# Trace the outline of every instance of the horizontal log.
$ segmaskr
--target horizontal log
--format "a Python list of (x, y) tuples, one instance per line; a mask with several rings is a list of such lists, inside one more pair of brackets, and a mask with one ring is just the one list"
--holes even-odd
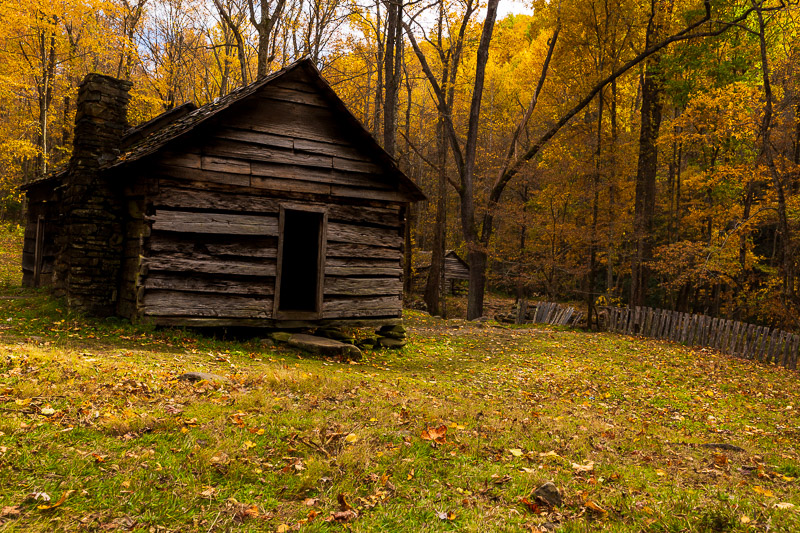
[[(153, 204), (157, 207), (162, 207), (184, 209), (234, 211), (243, 213), (278, 214), (281, 200), (268, 196), (259, 196), (242, 193), (231, 193), (183, 188), (178, 188), (170, 185), (162, 187), (160, 192), (153, 200)], [(329, 220), (339, 221), (360, 222), (400, 229), (400, 209), (394, 206), (382, 208), (348, 205), (327, 204), (320, 202), (308, 202), (308, 205), (318, 207), (328, 207), (329, 213)]]
[(335, 319), (303, 320), (250, 319), (246, 318), (207, 318), (172, 316), (166, 317), (157, 317), (148, 317), (145, 321), (154, 325), (169, 326), (202, 327), (242, 327), (265, 328), (279, 328), (294, 329), (327, 326), (354, 327), (376, 327), (386, 325), (396, 325), (402, 323), (402, 318), (398, 316), (390, 317)]
[(151, 273), (144, 280), (144, 289), (155, 289), (188, 292), (233, 294), (257, 296), (272, 296), (274, 292), (274, 278), (268, 278), (261, 280), (244, 279), (234, 280), (228, 279), (179, 276)]
[(398, 297), (402, 294), (402, 283), (399, 278), (388, 279), (376, 278), (340, 278), (326, 277), (324, 281), (324, 296), (369, 296), (394, 295)]
[(252, 298), (241, 296), (214, 294), (187, 293), (176, 291), (146, 291), (143, 298), (142, 309), (144, 315), (213, 317), (232, 318), (270, 318), (272, 309), (272, 298)]
[(327, 242), (327, 254), (328, 258), (337, 257), (351, 258), (353, 257), (383, 259), (392, 259), (398, 261), (402, 260), (402, 253), (400, 248), (380, 247), (358, 244), (354, 244), (335, 242)]
[[(349, 160), (367, 162), (371, 162), (371, 158), (361, 150), (353, 146), (347, 146), (339, 144), (301, 139), (293, 139), (293, 149), (297, 152), (305, 152), (325, 155), (342, 159)], [(384, 172), (379, 166), (379, 173)]]
[(163, 181), (163, 178), (170, 178), (182, 180), (188, 180), (192, 182), (194, 186), (199, 187), (203, 186), (208, 187), (205, 183), (218, 184), (229, 187), (241, 187), (245, 188), (250, 187), (250, 175), (203, 170), (183, 167), (160, 162), (154, 166), (155, 172), (160, 175), (159, 181)]
[(150, 257), (142, 259), (142, 267), (150, 271), (161, 271), (215, 274), (225, 274), (247, 276), (272, 277), (276, 276), (276, 267), (274, 263), (260, 262), (251, 262), (227, 260), (208, 260), (186, 259), (168, 256), (161, 257)]
[(325, 266), (325, 276), (337, 276), (360, 277), (373, 276), (398, 277), (403, 273), (401, 268), (378, 267), (370, 266)]
[(402, 300), (396, 296), (390, 296), (388, 297), (362, 299), (354, 298), (328, 300), (323, 301), (322, 318), (336, 318), (351, 317), (400, 315), (402, 312)]
[(372, 246), (392, 247), (399, 248), (402, 243), (402, 238), (399, 234), (399, 231), (381, 228), (375, 228), (332, 222), (328, 222), (328, 241), (355, 244), (364, 244)]
[(321, 196), (328, 196), (331, 192), (331, 185), (317, 182), (297, 180), (292, 178), (273, 178), (252, 176), (250, 182), (251, 186), (255, 188), (273, 191), (313, 194)]
[(277, 147), (271, 147), (227, 139), (216, 139), (205, 142), (202, 148), (203, 153), (212, 156), (225, 158), (226, 163), (233, 160), (239, 163), (247, 162), (247, 172), (251, 171), (249, 162), (264, 162), (287, 165), (293, 165), (329, 169), (333, 169), (333, 157), (309, 153), (295, 153), (291, 148), (287, 150)]
[(223, 127), (218, 129), (214, 130), (213, 135), (218, 138), (233, 140), (292, 150), (294, 146), (294, 138), (278, 135), (274, 135), (256, 131), (233, 128)]
[[(348, 197), (338, 194), (330, 194), (330, 192), (337, 191), (339, 186), (332, 186), (330, 191), (325, 194), (306, 193), (294, 190), (260, 189), (250, 187), (250, 177), (198, 171), (190, 169), (178, 169), (177, 175), (172, 176), (166, 173), (170, 168), (162, 166), (159, 170), (158, 180), (161, 185), (174, 187), (216, 192), (250, 194), (261, 196), (268, 196), (288, 201), (294, 201), (318, 203), (333, 205), (354, 205), (377, 208), (398, 208), (406, 201), (382, 200), (376, 197), (391, 193), (397, 196), (393, 191), (372, 191), (374, 197), (370, 198), (362, 194), (356, 194)], [(246, 184), (235, 183), (232, 177), (246, 178)]]
[(260, 97), (318, 107), (327, 109), (331, 106), (318, 92), (313, 92), (299, 91), (293, 88), (277, 86), (270, 84), (259, 91)]
[(220, 213), (203, 213), (163, 210), (157, 210), (153, 220), (153, 230), (187, 233), (268, 236), (278, 236), (278, 218), (274, 216), (243, 215)]
[(355, 161), (350, 159), (346, 159), (338, 157), (334, 157), (332, 163), (333, 168), (337, 170), (366, 173), (377, 174), (382, 174), (385, 170), (378, 165), (368, 161)]
[(375, 189), (387, 192), (394, 192), (393, 188), (382, 174), (355, 172), (348, 172), (319, 167), (301, 166), (303, 162), (299, 160), (286, 163), (263, 161), (252, 161), (251, 166), (252, 176), (289, 179), (301, 182), (309, 182), (347, 187), (355, 187), (361, 189)]
[(188, 257), (205, 256), (219, 256), (275, 259), (277, 255), (277, 239), (237, 239), (237, 242), (195, 242), (186, 235), (176, 235), (172, 238), (173, 234), (157, 233), (150, 240), (150, 245), (149, 249), (153, 255), (175, 255)]

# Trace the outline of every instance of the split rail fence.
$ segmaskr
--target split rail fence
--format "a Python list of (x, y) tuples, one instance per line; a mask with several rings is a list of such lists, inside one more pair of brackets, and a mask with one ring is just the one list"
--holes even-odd
[(601, 313), (606, 314), (608, 331), (631, 335), (636, 335), (682, 343), (686, 345), (708, 347), (745, 359), (780, 365), (793, 370), (797, 370), (798, 354), (800, 347), (800, 336), (779, 330), (726, 319), (645, 307), (626, 308), (604, 307)]

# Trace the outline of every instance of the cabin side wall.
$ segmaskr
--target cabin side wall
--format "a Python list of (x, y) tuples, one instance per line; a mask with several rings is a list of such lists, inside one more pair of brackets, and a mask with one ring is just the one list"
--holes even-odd
[(24, 235), (22, 262), (22, 269), (23, 273), (22, 284), (27, 287), (41, 287), (52, 286), (57, 249), (56, 244), (56, 233), (60, 227), (58, 208), (59, 198), (51, 184), (44, 184), (37, 187), (33, 187), (27, 192), (28, 202), (26, 225)]

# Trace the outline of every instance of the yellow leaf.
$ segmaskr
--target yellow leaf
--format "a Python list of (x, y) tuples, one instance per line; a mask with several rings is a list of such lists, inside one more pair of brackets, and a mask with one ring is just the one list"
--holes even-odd
[(286, 524), (283, 524), (279, 525), (276, 531), (278, 532), (276, 533), (286, 533), (290, 530), (290, 526), (289, 526)]
[(746, 515), (742, 515), (740, 519), (740, 522), (743, 524), (747, 524), (751, 522), (751, 519)]
[(352, 433), (350, 433), (345, 437), (345, 441), (348, 443), (353, 443), (358, 442), (359, 438), (356, 434)]
[(255, 447), (257, 445), (253, 442), (248, 440), (249, 441), (245, 441), (244, 444), (245, 449), (250, 449)]
[(796, 506), (794, 504), (786, 502), (775, 503), (774, 507), (778, 509), (785, 510), (794, 509)]
[(753, 491), (766, 497), (774, 497), (774, 493), (771, 491), (767, 489), (765, 489), (760, 486), (753, 486)]
[(57, 411), (51, 407), (46, 407), (41, 409), (41, 414), (49, 416), (53, 414)]
[(57, 502), (49, 505), (45, 504), (39, 505), (38, 504), (37, 509), (42, 510), (48, 510), (56, 508), (62, 505), (66, 500), (69, 495), (74, 491), (69, 490), (69, 491), (64, 492)]
[(515, 457), (520, 457), (524, 455), (523, 451), (520, 449), (509, 449), (510, 453)]
[(265, 433), (265, 431), (262, 427), (260, 430), (259, 428), (256, 432), (257, 435), (264, 435)]

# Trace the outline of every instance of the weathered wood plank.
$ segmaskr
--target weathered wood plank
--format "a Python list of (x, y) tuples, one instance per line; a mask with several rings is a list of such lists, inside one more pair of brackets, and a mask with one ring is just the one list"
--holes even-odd
[(221, 256), (277, 259), (277, 239), (237, 239), (237, 242), (224, 243), (220, 242), (195, 242), (185, 235), (179, 235), (175, 238), (169, 238), (176, 234), (163, 233), (157, 233), (150, 240), (150, 251), (153, 255), (162, 254), (176, 255), (188, 258), (203, 256)]
[(274, 135), (266, 133), (229, 127), (221, 127), (213, 130), (213, 136), (217, 138), (232, 140), (291, 150), (294, 146), (294, 138), (280, 135)]
[(343, 299), (327, 300), (323, 302), (322, 318), (337, 318), (350, 317), (379, 316), (396, 314), (399, 315), (402, 311), (402, 300), (396, 296), (390, 296), (388, 297), (362, 299)]
[(153, 218), (153, 230), (187, 233), (237, 235), (278, 236), (278, 218), (274, 216), (243, 215), (222, 213), (194, 212), (175, 211), (159, 209)]
[(318, 92), (311, 92), (299, 91), (291, 88), (278, 86), (270, 84), (260, 90), (258, 96), (264, 98), (281, 101), (290, 102), (327, 109), (330, 107), (330, 103), (325, 100)]
[(252, 161), (251, 170), (253, 176), (268, 178), (291, 180), (304, 183), (308, 182), (343, 187), (347, 190), (356, 189), (367, 189), (366, 195), (370, 190), (383, 191), (387, 194), (397, 194), (391, 184), (382, 176), (373, 174), (354, 172), (344, 172), (321, 167), (305, 167), (290, 163), (259, 161)]
[(142, 310), (144, 315), (176, 316), (219, 317), (252, 318), (270, 318), (272, 309), (272, 298), (253, 298), (229, 295), (188, 293), (173, 291), (145, 291)]
[(167, 256), (149, 257), (142, 259), (142, 267), (152, 271), (164, 271), (215, 274), (224, 274), (248, 276), (271, 277), (276, 276), (276, 267), (275, 263), (259, 262), (251, 262), (227, 260), (208, 260), (186, 259)]
[(374, 246), (399, 248), (402, 244), (402, 236), (396, 231), (386, 229), (366, 227), (340, 223), (330, 222), (328, 225), (328, 241), (333, 242), (340, 242), (354, 244), (365, 244)]
[(193, 317), (179, 316), (152, 316), (145, 318), (147, 322), (155, 325), (166, 326), (215, 327), (224, 327), (229, 326), (263, 328), (286, 328), (290, 329), (329, 326), (358, 327), (373, 327), (387, 325), (396, 325), (402, 323), (402, 317), (398, 316), (373, 317), (308, 320), (286, 320), (266, 319), (232, 318)]
[(184, 276), (173, 276), (151, 273), (144, 280), (144, 289), (155, 289), (188, 292), (234, 294), (260, 296), (272, 296), (274, 292), (274, 278), (268, 278), (260, 280), (244, 279), (233, 280), (229, 279), (192, 277)]
[(399, 262), (402, 258), (402, 252), (400, 248), (378, 247), (360, 244), (353, 244), (337, 242), (329, 242), (327, 245), (327, 257), (332, 258), (337, 257), (359, 257), (369, 259), (391, 259)]
[(398, 278), (389, 279), (375, 278), (340, 278), (326, 277), (324, 283), (324, 294), (327, 296), (369, 296), (394, 295), (398, 296), (402, 294), (402, 281)]
[(316, 167), (326, 169), (333, 169), (333, 157), (309, 153), (295, 153), (292, 148), (287, 150), (277, 147), (270, 147), (229, 139), (214, 139), (203, 144), (202, 149), (203, 153), (212, 156), (222, 158), (226, 161), (233, 160), (240, 162), (248, 162), (247, 166), (248, 174), (251, 168), (250, 162), (266, 162), (275, 164), (292, 165), (302, 167)]
[(250, 175), (214, 171), (183, 167), (167, 164), (156, 164), (154, 167), (155, 172), (161, 176), (175, 179), (192, 181), (195, 185), (200, 186), (205, 183), (218, 184), (226, 186), (246, 187), (250, 187)]

